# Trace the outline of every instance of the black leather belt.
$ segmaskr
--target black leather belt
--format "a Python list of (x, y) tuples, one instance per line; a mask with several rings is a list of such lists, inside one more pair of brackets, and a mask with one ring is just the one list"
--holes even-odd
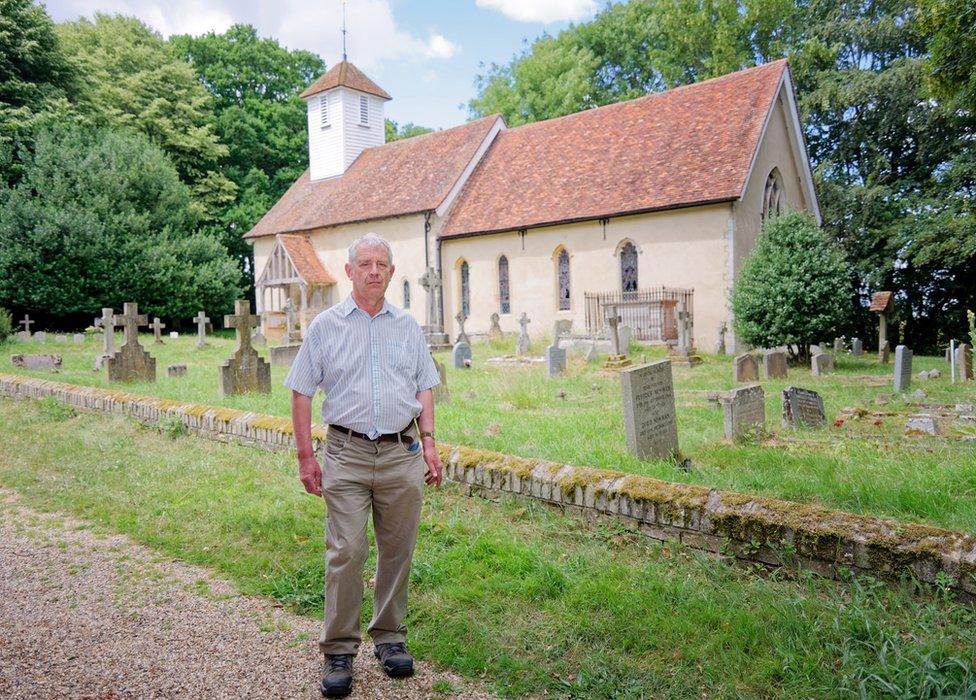
[(403, 441), (409, 446), (415, 439), (407, 434), (413, 424), (410, 424), (400, 432), (394, 433), (381, 434), (375, 439), (368, 437), (366, 434), (349, 429), (340, 425), (333, 424), (329, 424), (330, 431), (333, 430), (364, 440), (372, 442), (396, 442)]

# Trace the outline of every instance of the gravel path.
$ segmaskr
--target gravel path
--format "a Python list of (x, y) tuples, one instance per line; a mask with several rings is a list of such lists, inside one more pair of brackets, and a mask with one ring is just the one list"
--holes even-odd
[[(317, 647), (318, 622), (283, 611), (270, 600), (242, 596), (212, 572), (163, 557), (121, 535), (99, 536), (82, 521), (56, 515), (43, 514), (21, 505), (15, 492), (0, 489), (0, 697), (5, 698), (292, 698), (317, 698), (321, 661)], [(365, 642), (355, 663), (354, 698), (491, 697), (452, 674), (434, 671), (428, 664), (417, 662), (418, 675), (405, 681), (389, 680), (376, 665), (371, 645)]]

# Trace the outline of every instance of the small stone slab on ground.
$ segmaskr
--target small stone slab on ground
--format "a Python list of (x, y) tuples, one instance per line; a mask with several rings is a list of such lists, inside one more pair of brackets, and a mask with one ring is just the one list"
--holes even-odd
[(171, 365), (167, 367), (167, 373), (169, 377), (181, 377), (186, 375), (187, 371), (187, 365)]
[(61, 367), (62, 363), (62, 356), (49, 354), (16, 354), (11, 356), (11, 362), (13, 366), (28, 369), (46, 369), (54, 371), (58, 371)]

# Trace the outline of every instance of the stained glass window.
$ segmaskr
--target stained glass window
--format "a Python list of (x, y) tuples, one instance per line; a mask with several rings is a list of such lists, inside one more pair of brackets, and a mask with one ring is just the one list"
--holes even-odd
[(559, 253), (558, 258), (558, 283), (559, 287), (558, 306), (559, 311), (570, 310), (570, 279), (569, 256), (566, 250), (562, 249)]
[(466, 317), (470, 316), (470, 299), (469, 276), (469, 267), (467, 261), (462, 261), (460, 268), (461, 294), (461, 308), (462, 312)]
[(409, 309), (411, 301), (410, 292), (410, 285), (408, 280), (404, 280), (403, 285), (403, 309)]
[(780, 173), (775, 167), (768, 175), (764, 191), (762, 217), (763, 222), (769, 217), (778, 215), (782, 212), (783, 204), (782, 183)]
[(510, 313), (510, 298), (509, 275), (509, 264), (506, 256), (500, 256), (498, 263), (499, 289), (500, 309), (500, 313), (505, 314)]
[(637, 250), (633, 243), (628, 242), (621, 248), (620, 255), (621, 283), (622, 292), (627, 293), (637, 292), (638, 286), (638, 255)]

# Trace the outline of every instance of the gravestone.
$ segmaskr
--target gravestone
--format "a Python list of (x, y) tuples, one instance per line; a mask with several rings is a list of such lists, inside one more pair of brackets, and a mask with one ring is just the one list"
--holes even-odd
[(878, 356), (878, 361), (882, 364), (887, 364), (890, 360), (890, 345), (889, 341), (885, 340), (879, 349)]
[(504, 336), (499, 324), (500, 318), (498, 312), (493, 312), (490, 317), (490, 327), (488, 332), (489, 338), (496, 340), (500, 339)]
[[(627, 357), (622, 351), (623, 346), (619, 333), (621, 317), (614, 312), (606, 320), (610, 329), (611, 351), (603, 367), (609, 370), (618, 370), (633, 365)], [(629, 343), (629, 333), (628, 335), (628, 345)]]
[(763, 367), (765, 380), (787, 378), (788, 374), (788, 366), (786, 353), (779, 351), (768, 351), (763, 354)]
[(639, 458), (663, 459), (675, 455), (678, 450), (678, 441), (674, 392), (670, 360), (665, 359), (647, 365), (623, 369), (621, 373), (622, 398), (626, 437), (628, 449)]
[(727, 395), (719, 397), (723, 407), (724, 421), (724, 432), (726, 441), (734, 441), (749, 436), (754, 436), (757, 432), (765, 430), (765, 407), (764, 392), (761, 386), (756, 385), (731, 390)]
[(840, 354), (844, 352), (846, 345), (845, 338), (846, 337), (842, 336), (838, 338), (835, 338), (833, 347), (834, 349), (834, 354)]
[(756, 358), (752, 355), (748, 353), (737, 356), (733, 360), (733, 381), (737, 383), (758, 381), (758, 364)]
[(271, 393), (270, 365), (253, 348), (250, 342), (252, 329), (259, 321), (258, 317), (250, 314), (250, 301), (238, 299), (235, 303), (235, 315), (224, 315), (225, 327), (234, 327), (236, 334), (236, 344), (233, 354), (218, 369), (218, 389), (221, 399), (229, 395), (253, 392)]
[(171, 331), (168, 336), (172, 339), (178, 339), (180, 334), (176, 331)]
[(898, 345), (895, 350), (894, 373), (894, 392), (902, 392), (908, 390), (911, 384), (912, 372), (912, 361), (913, 355), (912, 350), (903, 345)]
[(463, 310), (458, 312), (458, 313), (455, 317), (456, 322), (458, 323), (459, 331), (456, 343), (464, 343), (470, 346), (470, 339), (465, 332), (464, 325), (468, 318), (463, 312)]
[(715, 353), (722, 355), (726, 354), (726, 341), (725, 339), (727, 331), (727, 327), (725, 322), (720, 324), (717, 333), (718, 339), (715, 346)]
[(182, 377), (186, 375), (187, 369), (187, 365), (169, 365), (167, 368), (167, 373), (169, 377)]
[(77, 345), (84, 344), (85, 340), (85, 335), (81, 333), (75, 333), (72, 337), (73, 343)]
[(570, 335), (572, 331), (572, 321), (565, 319), (555, 320), (553, 325), (552, 340), (552, 345), (558, 345), (560, 338), (564, 335)]
[(450, 396), (448, 388), (446, 368), (444, 364), (440, 362), (431, 353), (431, 357), (437, 370), (440, 381), (440, 383), (432, 388), (433, 396), (435, 404), (450, 401)]
[(589, 344), (584, 353), (584, 358), (586, 362), (590, 362), (598, 358), (597, 346), (597, 342), (593, 341), (589, 343)]
[(43, 331), (38, 331), (33, 334), (33, 339), (37, 342), (42, 343), (46, 342), (47, 338), (47, 333)]
[(554, 344), (547, 347), (546, 356), (549, 377), (560, 376), (565, 375), (567, 354), (565, 349), (562, 349)]
[(30, 326), (37, 322), (30, 319), (29, 315), (25, 314), (25, 318), (18, 323), (24, 326), (24, 332), (26, 332), (29, 338), (31, 335)]
[(58, 343), (67, 343), (68, 339), (66, 335), (62, 334), (57, 334), (55, 337), (55, 342)]
[(789, 387), (782, 392), (782, 422), (784, 427), (819, 427), (826, 422), (823, 399), (817, 392), (796, 387)]
[(62, 364), (62, 356), (58, 355), (44, 354), (17, 354), (10, 357), (13, 366), (28, 369), (45, 369), (53, 371), (59, 370)]
[(137, 303), (126, 302), (123, 307), (123, 314), (114, 316), (113, 323), (124, 327), (124, 343), (118, 351), (107, 358), (108, 378), (110, 382), (148, 381), (154, 383), (156, 376), (156, 366), (155, 359), (138, 343), (138, 327), (147, 325), (147, 317), (138, 313), (138, 307)]
[(811, 372), (813, 376), (822, 376), (826, 374), (834, 372), (834, 357), (829, 354), (821, 352), (816, 354), (811, 357)]
[(161, 332), (166, 326), (160, 322), (159, 317), (155, 317), (153, 323), (149, 325), (152, 329), (154, 334), (154, 344), (164, 344), (161, 336)]
[(691, 314), (687, 310), (686, 304), (682, 301), (678, 305), (677, 309), (678, 327), (678, 337), (677, 346), (670, 351), (670, 357), (673, 366), (692, 367), (703, 362), (697, 354), (693, 345)]
[(938, 425), (934, 417), (929, 414), (919, 414), (910, 416), (906, 424), (905, 435), (930, 435), (934, 436), (939, 434)]
[(254, 329), (252, 333), (251, 341), (253, 346), (263, 347), (267, 347), (267, 340), (261, 331), (259, 327)]
[(531, 322), (524, 311), (518, 321), (520, 328), (520, 332), (517, 341), (516, 352), (518, 356), (522, 356), (528, 354), (530, 347), (530, 340), (527, 331), (527, 324)]
[(453, 346), (452, 353), (452, 359), (454, 368), (469, 368), (472, 358), (472, 351), (469, 343), (463, 341), (459, 341)]
[(115, 322), (115, 317), (114, 310), (109, 307), (102, 307), (102, 316), (94, 319), (94, 326), (102, 328), (103, 340), (103, 346), (102, 353), (95, 357), (93, 371), (97, 371), (101, 369), (104, 364), (115, 352), (114, 344)]
[(16, 337), (18, 342), (26, 342), (31, 339), (31, 335), (26, 331), (17, 331)]
[(290, 369), (301, 347), (301, 343), (288, 345), (274, 346), (268, 348), (269, 361), (272, 366), (278, 366)]
[(196, 344), (196, 348), (203, 348), (207, 346), (206, 339), (206, 324), (210, 323), (210, 319), (206, 317), (202, 309), (193, 320), (197, 325), (198, 335), (198, 339)]
[(301, 337), (297, 327), (297, 321), (295, 308), (291, 298), (287, 298), (284, 303), (283, 308), (286, 319), (286, 331), (284, 341), (285, 346), (301, 342)]
[(419, 283), (426, 292), (427, 302), (425, 311), (426, 317), (426, 325), (425, 329), (428, 345), (438, 347), (446, 346), (449, 341), (443, 330), (443, 324), (438, 303), (439, 293), (442, 283), (440, 276), (433, 267), (428, 267), (424, 274), (419, 279)]
[(974, 379), (973, 368), (973, 360), (971, 347), (967, 343), (962, 343), (956, 347), (955, 354), (955, 358), (957, 377), (960, 382), (970, 381)]
[(856, 338), (852, 338), (851, 348), (851, 352), (852, 356), (857, 357), (861, 356), (863, 353), (863, 343), (859, 338), (855, 337)]

